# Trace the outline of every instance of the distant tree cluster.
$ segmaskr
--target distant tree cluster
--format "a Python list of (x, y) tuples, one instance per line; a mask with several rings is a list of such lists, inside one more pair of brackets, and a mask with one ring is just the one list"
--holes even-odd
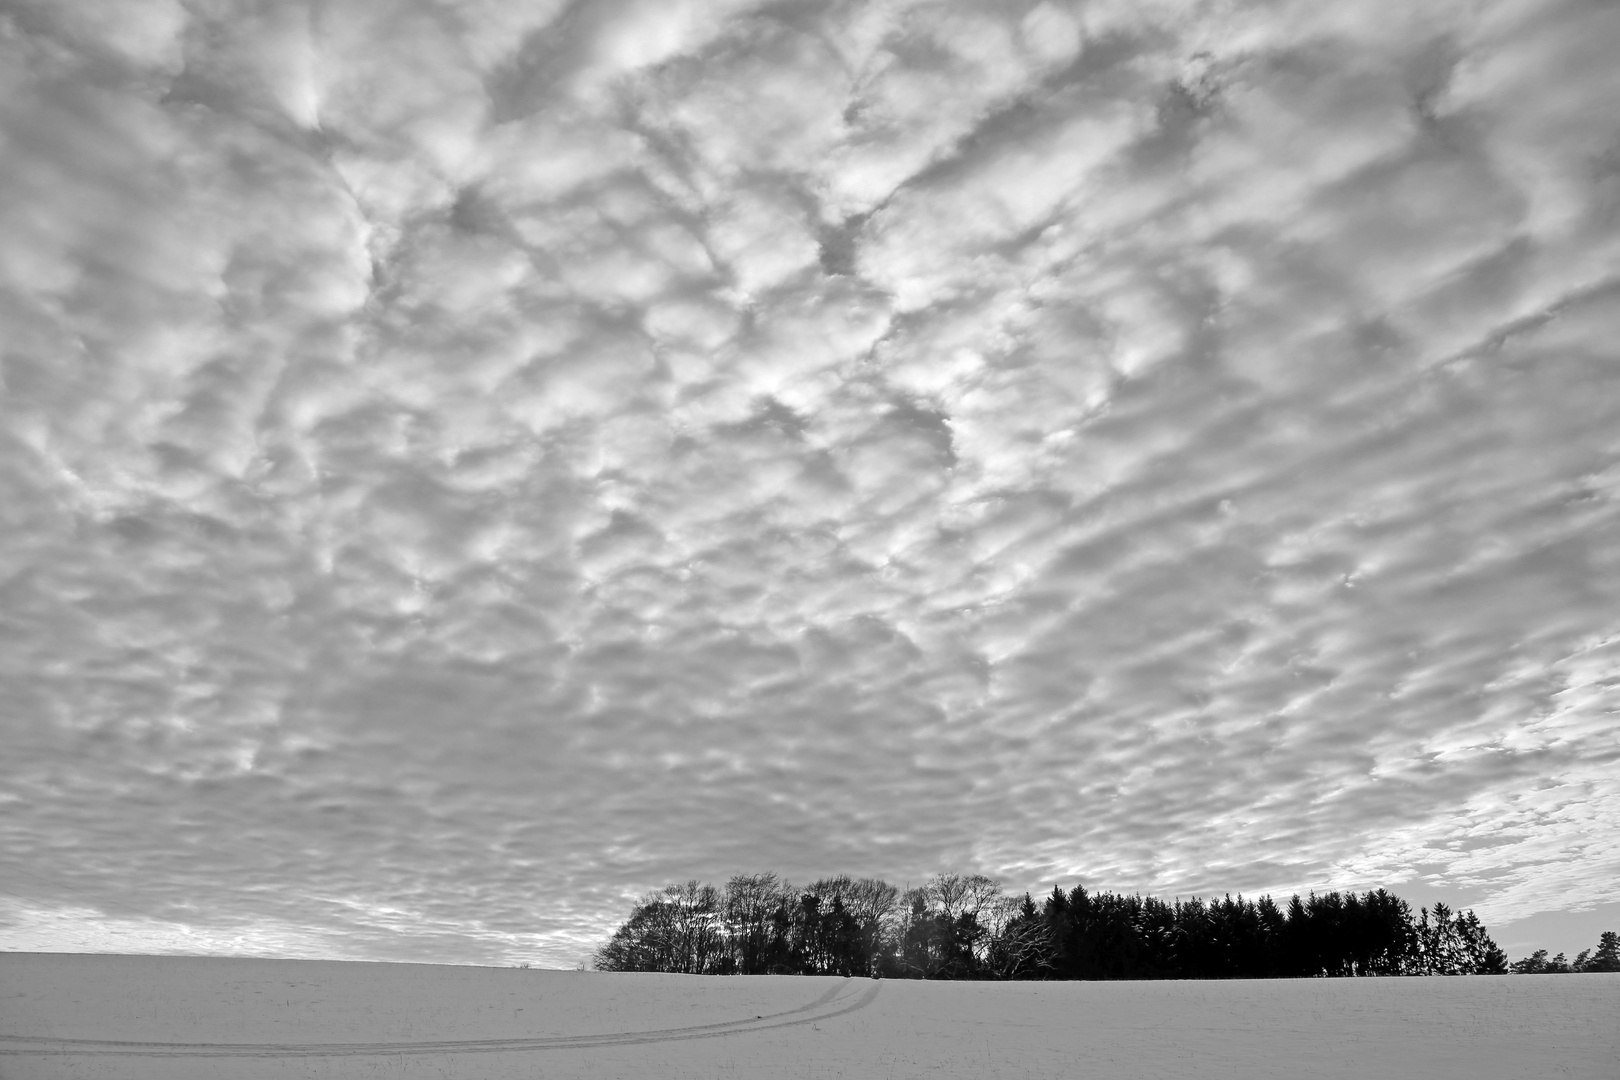
[(943, 874), (904, 892), (881, 880), (833, 876), (799, 888), (769, 873), (735, 876), (722, 888), (693, 881), (646, 895), (594, 957), (598, 970), (710, 974), (802, 974), (934, 979), (1190, 979), (1340, 976), (1501, 974), (1510, 968), (1474, 912), (1458, 913), (1439, 903), (1414, 915), (1408, 903), (1384, 890), (1297, 896), (1280, 906), (1269, 897), (1175, 900), (1057, 888), (1042, 902), (1006, 895), (996, 881), (981, 875)]
[(1613, 931), (1602, 932), (1597, 950), (1582, 950), (1573, 961), (1568, 961), (1561, 952), (1549, 960), (1546, 950), (1537, 950), (1530, 956), (1513, 963), (1509, 969), (1516, 974), (1538, 974), (1620, 972), (1620, 935)]
[(635, 905), (630, 917), (596, 953), (595, 964), (599, 970), (669, 972), (699, 974), (870, 974), (875, 958), (886, 951), (899, 895), (897, 888), (875, 879), (828, 878), (799, 890), (770, 873), (734, 876), (723, 889), (693, 881), (650, 894)]

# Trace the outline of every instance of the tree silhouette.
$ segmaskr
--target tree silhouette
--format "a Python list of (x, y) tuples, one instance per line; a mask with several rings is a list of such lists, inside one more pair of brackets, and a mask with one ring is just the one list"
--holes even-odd
[(1562, 952), (1549, 960), (1545, 949), (1534, 951), (1531, 956), (1515, 962), (1510, 966), (1510, 972), (1516, 974), (1536, 974), (1569, 973), (1572, 969)]
[(1613, 931), (1605, 931), (1600, 936), (1599, 946), (1596, 951), (1580, 970), (1586, 972), (1620, 972), (1620, 936)]
[(603, 970), (735, 974), (864, 975), (934, 979), (1087, 979), (1236, 978), (1443, 975), (1620, 970), (1620, 947), (1612, 931), (1572, 963), (1541, 951), (1510, 966), (1473, 911), (1457, 913), (1441, 902), (1414, 917), (1406, 902), (1384, 890), (1292, 896), (1284, 907), (1268, 896), (1163, 899), (1056, 887), (1044, 902), (1004, 896), (998, 883), (982, 875), (941, 874), (904, 893), (877, 878), (826, 877), (801, 890), (769, 873), (733, 876), (722, 891), (693, 880), (648, 894), (635, 904), (628, 918), (596, 952), (596, 966)]
[(1515, 974), (1551, 974), (1576, 973), (1620, 972), (1620, 936), (1611, 930), (1601, 933), (1597, 950), (1582, 950), (1571, 963), (1562, 952), (1548, 960), (1546, 949), (1539, 950), (1509, 965), (1508, 970)]

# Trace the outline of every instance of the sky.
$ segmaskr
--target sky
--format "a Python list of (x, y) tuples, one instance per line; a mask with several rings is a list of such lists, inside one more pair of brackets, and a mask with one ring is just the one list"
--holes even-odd
[(0, 949), (249, 954), (574, 967), (649, 888), (771, 869), (799, 882), (842, 871), (916, 885), (938, 871), (989, 873), (1015, 893), (1075, 885), (1174, 896), (1374, 888), (1475, 909), (1513, 959), (1536, 947), (1575, 954), (1620, 915), (1620, 64), (1620, 8), (1608, 3), (1081, 0), (7, 0), (0, 21)]

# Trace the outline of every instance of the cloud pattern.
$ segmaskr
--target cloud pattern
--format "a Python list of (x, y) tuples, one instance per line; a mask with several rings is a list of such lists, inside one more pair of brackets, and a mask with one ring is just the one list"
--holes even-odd
[(499, 0), (21, 0), (0, 14), (0, 715), (5, 947), (160, 949), (572, 964), (645, 887), (751, 869), (919, 878), (944, 868), (991, 872), (1019, 890), (1072, 882), (1163, 893), (1372, 886), (1464, 899), (1493, 925), (1610, 900), (1620, 865), (1620, 216), (1620, 15), (1610, 5), (1550, 0), (1389, 5), (1286, 2)]

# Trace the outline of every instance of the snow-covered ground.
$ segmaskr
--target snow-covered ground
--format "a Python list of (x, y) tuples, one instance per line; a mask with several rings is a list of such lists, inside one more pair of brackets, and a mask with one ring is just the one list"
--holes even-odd
[(144, 1080), (374, 1077), (395, 1078), (874, 1078), (1277, 1077), (1415, 1078), (1620, 1077), (1620, 975), (1284, 981), (973, 984), (774, 977), (718, 978), (283, 960), (0, 953), (0, 1079), (93, 1078)]

